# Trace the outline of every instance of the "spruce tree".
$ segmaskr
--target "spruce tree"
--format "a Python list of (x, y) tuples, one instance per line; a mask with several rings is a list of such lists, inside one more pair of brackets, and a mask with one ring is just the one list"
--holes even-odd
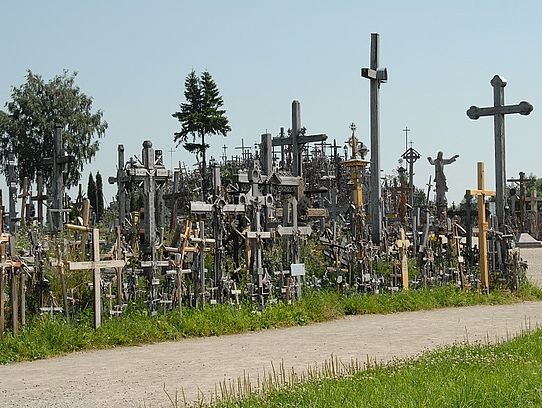
[[(185, 81), (185, 88), (184, 95), (187, 102), (180, 104), (180, 112), (175, 112), (172, 116), (178, 119), (181, 124), (181, 131), (174, 133), (174, 141), (178, 144), (183, 143), (183, 147), (190, 152), (195, 153), (197, 160), (201, 155), (202, 188), (205, 199), (207, 190), (207, 181), (206, 172), (207, 166), (206, 151), (209, 146), (205, 140), (206, 135), (212, 135), (221, 134), (226, 137), (227, 132), (231, 131), (225, 110), (221, 109), (223, 105), (223, 100), (219, 92), (218, 88), (211, 75), (208, 71), (203, 72), (200, 79), (193, 69), (188, 75)], [(192, 136), (192, 141), (188, 141), (188, 136)]]

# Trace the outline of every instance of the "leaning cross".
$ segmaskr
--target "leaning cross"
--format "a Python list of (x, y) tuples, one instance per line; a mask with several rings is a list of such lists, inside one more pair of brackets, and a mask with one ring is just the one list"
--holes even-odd
[(400, 229), (400, 239), (396, 240), (396, 245), (399, 250), (401, 265), (401, 270), (402, 284), (403, 290), (409, 290), (409, 282), (408, 261), (407, 250), (411, 244), (409, 240), (405, 236), (405, 232), (403, 226)]
[(369, 210), (372, 229), (372, 238), (374, 243), (380, 243), (381, 237), (381, 233), (382, 215), (380, 209), (381, 190), (380, 177), (379, 121), (379, 91), (381, 83), (385, 83), (388, 77), (386, 68), (379, 68), (379, 33), (371, 33), (370, 68), (362, 68), (361, 72), (361, 76), (370, 80), (370, 116), (371, 136), (370, 191)]
[(487, 226), (485, 208), (485, 196), (495, 196), (495, 191), (485, 190), (485, 171), (483, 162), (478, 162), (477, 166), (478, 182), (478, 189), (470, 189), (466, 190), (466, 194), (472, 196), (478, 196), (478, 220), (479, 232), (478, 236), (479, 246), (479, 260), (482, 290), (489, 295), (489, 280), (487, 242)]
[(498, 223), (498, 228), (502, 229), (504, 224), (505, 212), (505, 185), (506, 181), (505, 156), (505, 136), (504, 115), (508, 114), (517, 113), (524, 115), (529, 115), (534, 108), (530, 103), (523, 101), (516, 105), (504, 105), (504, 88), (507, 84), (507, 80), (496, 74), (490, 82), (494, 90), (494, 106), (490, 107), (480, 108), (476, 106), (471, 106), (467, 111), (467, 116), (471, 119), (476, 120), (483, 116), (494, 116), (495, 156), (496, 201), (496, 212)]
[[(94, 328), (96, 329), (101, 326), (101, 316), (102, 312), (101, 305), (101, 269), (106, 268), (115, 268), (124, 267), (127, 261), (123, 260), (112, 260), (104, 261), (100, 260), (99, 235), (99, 231), (97, 228), (89, 229), (92, 233), (92, 261), (74, 262), (70, 261), (68, 264), (70, 270), (93, 270), (94, 311)], [(87, 232), (89, 228), (81, 226), (66, 224), (65, 227)], [(119, 287), (118, 290), (122, 290)]]

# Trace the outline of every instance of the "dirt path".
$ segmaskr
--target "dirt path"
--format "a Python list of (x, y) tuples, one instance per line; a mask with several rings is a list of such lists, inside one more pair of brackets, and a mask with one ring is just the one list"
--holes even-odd
[[(235, 379), (247, 372), (254, 378), (264, 369), (269, 370), (271, 361), (278, 365), (282, 359), (285, 366), (301, 371), (309, 364), (319, 363), (334, 355), (345, 361), (355, 358), (365, 361), (367, 356), (386, 361), (394, 357), (404, 357), (414, 355), (428, 348), (465, 340), (480, 341), (502, 339), (523, 329), (542, 324), (542, 303), (532, 302), (505, 306), (481, 306), (381, 315), (358, 316), (316, 325), (264, 331), (255, 333), (163, 343), (145, 346), (79, 353), (47, 360), (0, 366), (0, 407), (106, 407), (169, 406), (163, 387), (172, 393), (183, 388), (189, 399), (195, 398), (198, 388), (207, 394), (222, 379)], [(521, 253), (530, 262), (532, 279), (542, 281), (542, 250), (529, 250)]]

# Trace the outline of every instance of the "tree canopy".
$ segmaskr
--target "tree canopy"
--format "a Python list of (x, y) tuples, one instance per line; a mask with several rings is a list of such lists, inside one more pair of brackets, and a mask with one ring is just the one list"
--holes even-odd
[(67, 188), (76, 185), (81, 177), (84, 164), (90, 162), (99, 149), (99, 138), (104, 136), (107, 124), (103, 119), (103, 111), (92, 112), (92, 98), (84, 94), (74, 82), (78, 73), (65, 71), (47, 82), (40, 76), (29, 70), (26, 76), (26, 82), (20, 86), (12, 88), (11, 100), (6, 105), (6, 111), (0, 111), (0, 171), (6, 174), (9, 154), (14, 154), (17, 161), (17, 170), (20, 180), (25, 176), (35, 182), (38, 171), (42, 171), (46, 182), (50, 181), (51, 176), (50, 165), (46, 165), (44, 159), (53, 157), (54, 145), (54, 130), (57, 125), (63, 129), (64, 148), (67, 154), (75, 157), (75, 162), (68, 164), (65, 180)]
[(216, 84), (208, 71), (204, 71), (199, 78), (193, 69), (185, 79), (185, 89), (184, 94), (186, 102), (180, 104), (180, 111), (171, 114), (181, 123), (181, 131), (174, 133), (174, 141), (178, 145), (182, 143), (184, 148), (188, 151), (196, 154), (196, 158), (199, 162), (201, 157), (201, 168), (203, 175), (203, 190), (206, 191), (205, 181), (206, 177), (206, 151), (209, 146), (205, 140), (206, 135), (214, 135), (221, 134), (225, 137), (231, 129), (226, 115), (226, 111), (222, 109), (223, 101)]

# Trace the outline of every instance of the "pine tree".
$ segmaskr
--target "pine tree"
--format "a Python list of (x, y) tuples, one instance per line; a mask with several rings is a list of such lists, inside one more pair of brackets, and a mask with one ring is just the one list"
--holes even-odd
[[(181, 124), (181, 131), (175, 133), (174, 140), (177, 144), (184, 143), (183, 147), (188, 151), (196, 154), (197, 160), (201, 155), (202, 190), (205, 198), (207, 190), (206, 171), (207, 166), (206, 151), (209, 146), (205, 140), (206, 135), (212, 135), (221, 134), (226, 137), (227, 132), (231, 131), (225, 110), (221, 109), (223, 105), (223, 101), (216, 84), (208, 71), (203, 72), (200, 79), (193, 69), (188, 75), (185, 81), (185, 89), (184, 94), (186, 101), (180, 105), (181, 110), (171, 115), (178, 119)], [(192, 137), (192, 142), (187, 141), (190, 134)]]
[(103, 184), (102, 177), (98, 170), (96, 174), (96, 214), (97, 220), (98, 222), (102, 220), (103, 215), (104, 211), (104, 205)]

